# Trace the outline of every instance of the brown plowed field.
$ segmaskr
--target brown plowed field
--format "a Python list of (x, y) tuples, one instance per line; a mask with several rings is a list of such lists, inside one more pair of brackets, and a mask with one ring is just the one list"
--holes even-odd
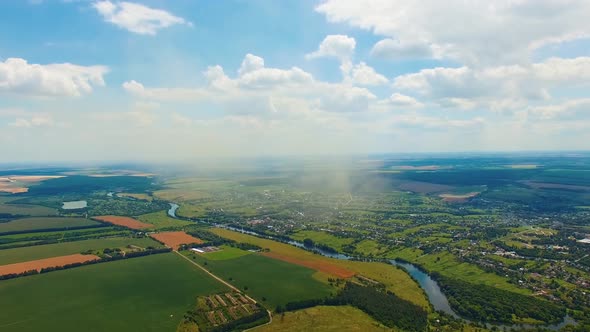
[(181, 231), (175, 232), (165, 232), (150, 234), (151, 237), (160, 242), (165, 244), (167, 246), (176, 250), (178, 249), (180, 245), (185, 244), (197, 243), (198, 244), (204, 243), (203, 241)]
[(280, 260), (290, 263), (306, 267), (322, 272), (336, 276), (340, 278), (348, 278), (352, 277), (356, 274), (355, 272), (339, 266), (330, 264), (325, 262), (317, 261), (311, 261), (301, 260), (294, 257), (283, 255), (277, 253), (271, 252), (265, 252), (260, 254), (264, 255), (264, 256)]
[(101, 259), (97, 256), (93, 255), (74, 254), (72, 255), (62, 256), (43, 259), (19, 263), (11, 264), (0, 266), (0, 275), (10, 274), (15, 273), (17, 274), (32, 270), (36, 270), (39, 271), (44, 268), (62, 266), (74, 263), (81, 263), (89, 261)]
[(12, 186), (12, 183), (7, 183), (4, 182), (0, 183), (0, 192), (5, 192), (14, 194), (17, 193), (21, 193), (28, 192), (28, 188), (22, 187), (16, 187)]
[(142, 229), (149, 228), (153, 227), (153, 225), (146, 223), (141, 222), (132, 218), (119, 216), (108, 215), (106, 216), (98, 216), (93, 218), (93, 219), (109, 223), (120, 226), (126, 227), (132, 229)]

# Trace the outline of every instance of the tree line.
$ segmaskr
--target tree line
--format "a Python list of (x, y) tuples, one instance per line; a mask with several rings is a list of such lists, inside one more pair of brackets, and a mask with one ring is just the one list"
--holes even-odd
[(278, 313), (303, 309), (320, 305), (338, 306), (339, 305), (351, 305), (363, 311), (381, 323), (389, 327), (396, 327), (408, 331), (426, 331), (427, 325), (427, 314), (424, 309), (406, 300), (400, 298), (393, 293), (385, 290), (380, 290), (374, 287), (368, 286), (362, 286), (351, 282), (347, 282), (343, 289), (334, 297), (322, 299), (314, 299), (287, 303), (284, 307), (278, 306), (275, 311)]

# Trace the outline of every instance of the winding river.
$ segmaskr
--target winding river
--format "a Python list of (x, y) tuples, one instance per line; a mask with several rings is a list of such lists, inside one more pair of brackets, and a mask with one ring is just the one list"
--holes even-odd
[(422, 271), (414, 265), (409, 263), (394, 260), (390, 260), (391, 264), (401, 267), (416, 280), (424, 291), (435, 310), (444, 312), (456, 318), (460, 318), (451, 308), (447, 298), (442, 292), (438, 283), (427, 274)]
[(168, 203), (170, 204), (170, 208), (167, 213), (168, 213), (169, 216), (173, 218), (176, 218), (176, 212), (179, 207), (179, 205), (174, 203)]
[[(390, 263), (403, 269), (414, 279), (415, 279), (424, 291), (433, 307), (437, 311), (441, 311), (454, 317), (469, 322), (470, 321), (461, 317), (456, 313), (452, 309), (447, 298), (443, 293), (438, 283), (427, 274), (416, 266), (410, 263), (390, 259)], [(501, 330), (506, 329), (512, 329), (516, 330), (534, 328), (545, 328), (553, 331), (557, 331), (569, 324), (576, 325), (575, 320), (569, 316), (565, 316), (561, 323), (549, 325), (534, 325), (526, 324), (500, 325), (485, 323), (488, 329), (495, 327)], [(287, 243), (294, 246), (315, 252), (321, 255), (332, 258), (346, 260), (352, 259), (354, 257), (339, 253), (335, 253), (323, 250), (319, 248), (312, 248), (306, 247), (303, 243), (296, 241), (288, 241)], [(259, 237), (282, 242), (281, 240), (254, 232), (234, 227), (218, 224), (213, 224), (213, 226), (227, 229)], [(174, 203), (170, 203), (171, 208), (168, 211), (168, 215), (177, 219), (176, 212), (180, 205)]]

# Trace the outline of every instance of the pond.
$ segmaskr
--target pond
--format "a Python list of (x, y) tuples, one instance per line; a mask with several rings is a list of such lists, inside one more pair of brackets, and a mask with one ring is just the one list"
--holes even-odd
[(67, 210), (83, 209), (87, 207), (87, 201), (81, 200), (79, 201), (73, 201), (63, 202), (63, 204), (62, 209)]

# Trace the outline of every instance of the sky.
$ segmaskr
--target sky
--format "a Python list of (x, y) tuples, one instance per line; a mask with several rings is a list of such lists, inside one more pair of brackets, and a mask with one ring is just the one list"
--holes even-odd
[(590, 0), (497, 0), (493, 1), (383, 0), (231, 0), (217, 1), (195, 0), (95, 1), (73, 0), (8, 0), (0, 2), (0, 162), (81, 161), (185, 161), (222, 157), (361, 154), (407, 152), (590, 150)]

